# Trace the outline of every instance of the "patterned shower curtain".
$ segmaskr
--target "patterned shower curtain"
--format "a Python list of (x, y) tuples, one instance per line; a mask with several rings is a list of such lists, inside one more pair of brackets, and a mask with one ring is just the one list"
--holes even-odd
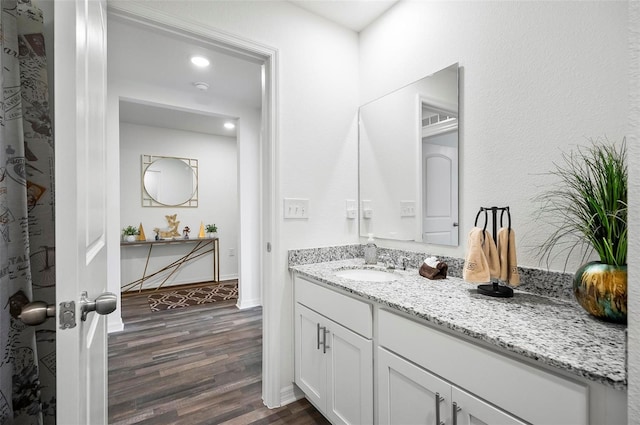
[(0, 113), (0, 424), (30, 424), (55, 423), (55, 320), (51, 319), (37, 327), (25, 326), (18, 318), (20, 302), (40, 300), (55, 305), (55, 279), (53, 165), (53, 140), (49, 112), (47, 70), (43, 32), (43, 13), (31, 4), (31, 0), (0, 0), (2, 8), (0, 24), (0, 44), (3, 50), (0, 56), (2, 93)]

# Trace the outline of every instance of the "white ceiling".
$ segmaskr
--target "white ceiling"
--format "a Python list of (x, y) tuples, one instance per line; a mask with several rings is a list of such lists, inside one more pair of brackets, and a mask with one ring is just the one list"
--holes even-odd
[(375, 20), (400, 0), (288, 0), (292, 3), (309, 11), (354, 31), (359, 32)]
[[(261, 64), (217, 51), (210, 46), (184, 37), (156, 30), (138, 27), (114, 18), (109, 21), (108, 57), (110, 80), (128, 81), (167, 92), (178, 93), (180, 97), (188, 96), (194, 104), (218, 104), (227, 102), (246, 107), (261, 108)], [(126, 122), (232, 136), (236, 133), (221, 129), (225, 117), (206, 115), (185, 111), (174, 111), (170, 108), (157, 108), (151, 105), (135, 102), (126, 102), (121, 112), (121, 120)], [(399, 0), (288, 0), (294, 4), (352, 30), (359, 32)], [(212, 64), (206, 69), (198, 69), (189, 62), (190, 57), (196, 54), (207, 57)], [(206, 82), (209, 86), (208, 91), (201, 91), (193, 85), (197, 82)]]

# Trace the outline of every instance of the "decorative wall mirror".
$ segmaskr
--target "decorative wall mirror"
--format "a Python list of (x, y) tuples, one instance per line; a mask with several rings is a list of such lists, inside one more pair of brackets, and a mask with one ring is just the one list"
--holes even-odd
[(379, 238), (445, 245), (458, 246), (458, 63), (448, 67), (360, 107), (359, 114), (359, 167), (360, 235), (365, 236), (370, 233)]
[(146, 155), (142, 155), (142, 207), (164, 207), (168, 206), (179, 207), (198, 207), (198, 159)]

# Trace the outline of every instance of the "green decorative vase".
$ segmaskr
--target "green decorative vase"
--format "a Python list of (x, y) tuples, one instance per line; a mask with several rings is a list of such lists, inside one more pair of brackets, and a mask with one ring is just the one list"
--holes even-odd
[(576, 271), (573, 282), (574, 295), (581, 306), (592, 315), (606, 321), (621, 323), (627, 323), (627, 266), (614, 266), (595, 261), (583, 265)]

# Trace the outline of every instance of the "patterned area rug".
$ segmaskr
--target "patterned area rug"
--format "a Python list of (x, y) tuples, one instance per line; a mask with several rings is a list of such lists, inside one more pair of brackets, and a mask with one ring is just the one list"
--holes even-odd
[(237, 280), (230, 282), (224, 282), (217, 284), (168, 292), (155, 293), (148, 296), (150, 308), (153, 312), (199, 305), (220, 301), (237, 299), (238, 295)]

